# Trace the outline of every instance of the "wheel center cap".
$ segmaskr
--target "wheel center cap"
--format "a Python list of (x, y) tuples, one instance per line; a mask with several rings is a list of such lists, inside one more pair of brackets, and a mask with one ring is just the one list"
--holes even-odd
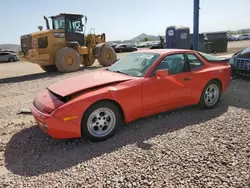
[(99, 123), (99, 125), (104, 125), (105, 121), (106, 120), (102, 119), (98, 121)]

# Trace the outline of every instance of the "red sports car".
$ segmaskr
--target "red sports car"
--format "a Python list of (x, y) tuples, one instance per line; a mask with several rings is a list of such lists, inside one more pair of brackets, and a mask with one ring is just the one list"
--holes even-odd
[(225, 91), (231, 82), (231, 67), (228, 63), (229, 59), (224, 59), (207, 54), (191, 50), (173, 49), (157, 49), (155, 50), (144, 50), (131, 53), (120, 59), (114, 64), (108, 68), (60, 81), (49, 86), (44, 90), (36, 95), (31, 107), (31, 111), (37, 122), (39, 127), (49, 135), (55, 138), (71, 138), (82, 137), (94, 141), (99, 141), (107, 139), (113, 135), (116, 130), (123, 122), (127, 123), (139, 118), (181, 107), (198, 104), (202, 107), (207, 108), (214, 108), (219, 102), (221, 98), (221, 94)]

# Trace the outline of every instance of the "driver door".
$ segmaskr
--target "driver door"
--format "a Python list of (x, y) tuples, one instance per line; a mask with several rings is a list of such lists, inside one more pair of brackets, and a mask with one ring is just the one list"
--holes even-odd
[[(190, 72), (188, 70), (187, 62), (185, 58), (184, 54), (172, 54), (166, 56), (159, 64), (152, 73), (150, 77), (144, 79), (142, 86), (143, 98), (143, 111), (150, 110), (157, 108), (172, 106), (176, 107), (188, 101), (188, 97), (191, 93), (191, 86), (188, 81), (188, 77), (190, 76)], [(162, 70), (167, 68), (169, 71), (169, 76), (162, 78), (157, 78), (155, 75), (157, 70)]]
[(67, 42), (78, 42), (80, 46), (81, 45), (86, 45), (84, 44), (85, 40), (84, 37), (84, 33), (82, 33), (82, 31), (81, 20), (66, 20), (65, 25), (66, 23), (66, 36)]

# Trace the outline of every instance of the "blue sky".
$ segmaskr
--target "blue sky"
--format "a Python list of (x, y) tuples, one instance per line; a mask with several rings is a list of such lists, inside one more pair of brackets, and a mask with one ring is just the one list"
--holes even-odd
[[(96, 33), (100, 33), (105, 32), (108, 40), (130, 39), (142, 33), (157, 35), (164, 34), (167, 26), (172, 25), (180, 25), (189, 26), (192, 32), (193, 22), (193, 0), (125, 0), (121, 1), (117, 0), (99, 0), (95, 1), (79, 0), (65, 1), (61, 0), (44, 0), (40, 1), (32, 0), (2, 0), (0, 8), (1, 23), (0, 32), (0, 44), (8, 43), (19, 44), (20, 35), (33, 32), (38, 31), (37, 26), (42, 25), (45, 29), (44, 15), (49, 16), (57, 14), (62, 12), (81, 13), (88, 16), (87, 33), (90, 28), (95, 28)], [(238, 2), (233, 0), (200, 0), (200, 32), (204, 31), (233, 30), (244, 28), (250, 28), (250, 0), (239, 0)]]

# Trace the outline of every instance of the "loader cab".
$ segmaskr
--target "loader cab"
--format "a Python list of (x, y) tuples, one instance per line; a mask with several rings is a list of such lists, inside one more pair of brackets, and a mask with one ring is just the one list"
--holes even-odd
[(80, 46), (85, 45), (84, 30), (83, 31), (84, 25), (85, 25), (87, 20), (85, 16), (85, 22), (83, 25), (82, 21), (83, 15), (73, 14), (60, 14), (58, 15), (49, 17), (52, 19), (52, 28), (55, 29), (62, 29), (66, 32), (65, 33), (66, 42), (78, 42)]

